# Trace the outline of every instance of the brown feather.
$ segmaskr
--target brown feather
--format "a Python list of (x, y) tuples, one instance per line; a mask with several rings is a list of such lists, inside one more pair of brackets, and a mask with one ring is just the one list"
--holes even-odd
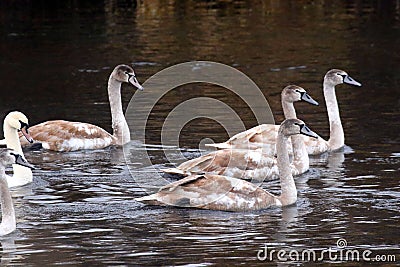
[(273, 205), (278, 205), (277, 197), (248, 182), (233, 178), (217, 175), (206, 174), (204, 175), (197, 175), (189, 176), (179, 181), (170, 184), (162, 188), (159, 192), (152, 195), (137, 199), (137, 200), (148, 204), (157, 205), (171, 205), (183, 207), (190, 207), (204, 209), (231, 211), (242, 211), (263, 209)]
[[(103, 129), (97, 126), (91, 124), (78, 122), (73, 122), (61, 120), (54, 120), (52, 121), (47, 121), (30, 127), (29, 130), (32, 137), (36, 143), (42, 143), (42, 145), (46, 144), (47, 149), (58, 151), (69, 151), (81, 149), (85, 147), (81, 147), (74, 149), (68, 148), (65, 146), (65, 142), (76, 140), (81, 140), (83, 146), (91, 141), (95, 149), (105, 147), (111, 145), (115, 138)], [(31, 145), (20, 133), (20, 139), (22, 147)]]

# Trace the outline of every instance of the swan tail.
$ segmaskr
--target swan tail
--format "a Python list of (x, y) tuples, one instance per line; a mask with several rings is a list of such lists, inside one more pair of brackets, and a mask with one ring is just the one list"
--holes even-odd
[(163, 171), (164, 173), (173, 174), (186, 175), (188, 174), (184, 171), (178, 168), (169, 168), (165, 169), (161, 169), (161, 171)]
[(158, 194), (150, 194), (152, 195), (143, 196), (145, 197), (135, 198), (136, 201), (146, 204), (151, 205), (159, 205), (160, 203), (161, 202), (157, 199), (156, 195)]
[(227, 149), (231, 148), (231, 145), (225, 142), (223, 143), (219, 143), (205, 144), (206, 147), (214, 147), (220, 149)]

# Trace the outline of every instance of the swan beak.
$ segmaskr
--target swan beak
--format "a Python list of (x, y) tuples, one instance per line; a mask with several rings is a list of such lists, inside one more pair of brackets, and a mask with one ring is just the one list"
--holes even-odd
[(14, 157), (15, 155), (15, 164), (17, 164), (31, 169), (35, 169), (35, 167), (29, 163), (19, 154), (11, 153)]
[(344, 76), (343, 82), (347, 84), (358, 86), (362, 86), (360, 85), (362, 84), (356, 81), (348, 75)]
[(34, 141), (32, 137), (30, 135), (28, 131), (28, 126), (25, 126), (20, 129), (22, 130), (20, 130), (29, 143), (33, 143)]
[(144, 88), (143, 87), (138, 81), (135, 76), (131, 76), (129, 79), (129, 83), (136, 87), (138, 90), (143, 91)]
[(301, 134), (315, 138), (318, 138), (318, 135), (314, 132), (309, 129), (306, 125), (302, 125), (300, 131)]
[(305, 92), (303, 92), (301, 97), (301, 101), (302, 100), (310, 104), (318, 106), (319, 104), (318, 102), (311, 98), (312, 97)]

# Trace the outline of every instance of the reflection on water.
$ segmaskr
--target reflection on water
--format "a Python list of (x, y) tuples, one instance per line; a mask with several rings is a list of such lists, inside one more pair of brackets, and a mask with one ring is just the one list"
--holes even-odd
[[(199, 156), (198, 144), (211, 137), (217, 143), (228, 137), (223, 127), (211, 120), (195, 120), (182, 129), (179, 142), (181, 148), (160, 146), (160, 133), (164, 118), (179, 103), (194, 97), (210, 97), (226, 103), (238, 114), (247, 128), (258, 123), (247, 105), (230, 91), (208, 84), (182, 86), (164, 96), (153, 109), (146, 130), (146, 145), (133, 141), (128, 148), (128, 159), (119, 148), (69, 153), (26, 151), (26, 158), (37, 167), (33, 184), (12, 190), (17, 216), (17, 231), (0, 239), (2, 248), (1, 263), (26, 266), (47, 265), (74, 266), (78, 265), (199, 266), (242, 264), (252, 266), (269, 264), (257, 260), (257, 251), (266, 244), (273, 249), (319, 249), (336, 248), (337, 238), (345, 238), (350, 249), (370, 249), (375, 254), (395, 254), (400, 260), (398, 231), (400, 188), (398, 181), (400, 168), (400, 138), (398, 133), (400, 109), (398, 62), (399, 55), (400, 5), (398, 1), (207, 1), (23, 1), (0, 1), (0, 52), (0, 79), (2, 87), (0, 110), (3, 117), (11, 110), (19, 109), (29, 116), (31, 124), (57, 118), (91, 122), (111, 131), (111, 124), (106, 87), (108, 75), (115, 65), (122, 63), (133, 64), (140, 83), (161, 70), (176, 63), (195, 60), (217, 61), (239, 69), (255, 81), (268, 101), (277, 122), (283, 119), (279, 93), (289, 82), (303, 86), (321, 104), (318, 108), (299, 103), (296, 107), (300, 118), (307, 122), (312, 129), (327, 137), (329, 131), (321, 87), (323, 74), (330, 68), (341, 68), (363, 83), (363, 87), (337, 86), (337, 93), (348, 147), (341, 151), (311, 158), (311, 170), (296, 179), (299, 198), (297, 205), (281, 209), (275, 208), (257, 212), (233, 213), (143, 206), (132, 199), (145, 194), (139, 183), (153, 190), (169, 180), (159, 180), (159, 169), (177, 163), (181, 152), (187, 159)], [(262, 184), (267, 191), (279, 194), (279, 181)], [(135, 91), (123, 87), (123, 101), (125, 108)], [(139, 110), (147, 110), (149, 104), (144, 100), (136, 104)], [(355, 262), (343, 262), (346, 266), (363, 265)], [(216, 114), (218, 107), (205, 107)], [(153, 166), (145, 165), (148, 154)], [(125, 160), (134, 168), (129, 172)], [(334, 261), (320, 263), (335, 265)]]

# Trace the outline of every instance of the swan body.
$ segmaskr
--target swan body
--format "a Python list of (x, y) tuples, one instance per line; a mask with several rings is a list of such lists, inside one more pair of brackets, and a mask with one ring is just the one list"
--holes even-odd
[[(234, 177), (240, 179), (257, 181), (278, 179), (279, 175), (276, 158), (271, 157), (269, 153), (263, 153), (262, 149), (251, 150), (237, 149), (225, 149), (212, 152), (206, 155), (185, 162), (174, 168), (163, 169), (162, 171), (166, 173), (182, 175), (186, 176), (201, 173), (208, 173)], [(296, 176), (306, 172), (309, 168), (309, 163), (303, 163), (301, 157), (299, 160), (295, 160), (289, 165), (292, 175)]]
[[(32, 143), (33, 140), (28, 131), (29, 126), (27, 117), (22, 113), (18, 111), (13, 111), (8, 114), (4, 119), (3, 128), (4, 133), (5, 141), (7, 148), (11, 149), (22, 156), (24, 156), (21, 146), (18, 131), (25, 137), (27, 143)], [(22, 186), (31, 183), (33, 179), (33, 175), (31, 169), (26, 167), (15, 164), (13, 164), (13, 175), (12, 177), (8, 175), (6, 176), (9, 187), (13, 187)]]
[[(100, 149), (117, 143), (116, 137), (115, 137), (103, 129), (97, 126), (91, 124), (79, 122), (74, 122), (62, 120), (53, 120), (41, 123), (31, 127), (31, 131), (36, 141), (39, 141), (44, 149), (56, 151), (74, 151), (84, 149)], [(24, 139), (22, 142), (25, 146), (28, 145)]]
[(279, 196), (274, 195), (249, 182), (240, 179), (224, 176), (212, 174), (192, 175), (184, 178), (163, 187), (156, 193), (136, 199), (137, 201), (152, 205), (167, 205), (205, 209), (229, 211), (243, 211), (264, 209), (271, 206), (285, 206), (294, 204), (297, 200), (297, 192), (293, 177), (289, 165), (289, 155), (287, 151), (287, 145), (289, 136), (296, 134), (306, 134), (312, 136), (316, 136), (316, 134), (309, 130), (301, 120), (295, 119), (288, 119), (282, 123), (278, 133), (277, 144), (277, 161), (282, 194)]
[[(339, 110), (335, 92), (335, 86), (344, 83), (356, 86), (361, 86), (361, 84), (350, 77), (347, 73), (342, 70), (336, 69), (332, 69), (327, 72), (324, 78), (323, 85), (323, 91), (328, 113), (330, 128), (330, 137), (328, 141), (324, 140), (320, 136), (316, 139), (305, 136), (301, 136), (303, 139), (309, 155), (315, 155), (323, 153), (327, 151), (333, 151), (339, 149), (344, 146), (344, 133), (340, 118)], [(269, 150), (275, 142), (278, 130), (278, 126), (274, 125), (263, 124), (242, 132), (235, 135), (224, 143), (208, 144), (207, 145), (222, 149), (231, 148), (238, 148), (255, 149), (264, 146)]]
[[(85, 149), (100, 149), (112, 145), (122, 146), (130, 141), (130, 134), (128, 126), (122, 110), (121, 93), (121, 87), (122, 83), (130, 83), (138, 89), (144, 90), (137, 80), (133, 69), (126, 65), (117, 65), (111, 74), (108, 81), (108, 93), (111, 110), (113, 134), (109, 133), (100, 127), (87, 123), (58, 120), (47, 121), (31, 127), (32, 136), (36, 143), (40, 143), (44, 149), (56, 151), (75, 151)], [(21, 139), (22, 146), (26, 146), (29, 144)]]
[[(276, 154), (276, 145), (275, 143), (277, 136), (279, 125), (266, 124), (262, 124), (235, 135), (227, 141), (223, 143), (210, 144), (206, 144), (206, 146), (215, 147), (219, 149), (246, 149), (253, 150), (262, 149), (267, 155), (271, 156)], [(307, 136), (299, 136), (298, 138), (303, 139), (306, 149), (308, 155), (316, 155), (320, 154), (329, 150), (329, 143), (321, 137), (315, 138), (311, 138)], [(290, 156), (293, 152), (291, 143), (291, 139), (289, 139), (288, 147)]]
[(5, 169), (7, 165), (18, 164), (28, 168), (32, 167), (25, 160), (21, 155), (13, 153), (13, 150), (9, 149), (2, 148), (0, 151), (0, 193), (1, 211), (2, 217), (0, 225), (0, 236), (8, 234), (12, 232), (16, 229), (16, 225), (15, 212), (13, 204), (12, 199), (7, 181), (7, 178), (5, 173)]
[[(276, 158), (273, 157), (275, 153), (275, 144), (271, 143), (263, 143), (262, 146), (251, 149), (228, 149), (218, 150), (183, 163), (176, 168), (163, 169), (164, 172), (172, 174), (189, 175), (204, 172), (234, 177), (249, 180), (262, 180), (266, 179), (270, 180), (278, 178), (279, 171), (278, 171)], [(284, 88), (281, 95), (282, 104), (285, 117), (289, 119), (296, 118), (293, 102), (304, 99), (311, 104), (318, 105), (306, 92), (302, 87), (291, 85)], [(298, 175), (306, 172), (309, 168), (309, 158), (302, 138), (297, 136), (292, 137), (293, 148), (288, 146), (289, 150), (294, 152), (294, 158), (290, 168), (293, 175)], [(259, 135), (253, 134), (260, 131), (252, 131), (253, 136), (256, 138), (260, 137), (260, 140), (255, 140), (251, 138), (247, 139), (249, 144), (262, 143), (267, 135), (275, 136), (269, 140), (276, 140), (278, 132), (279, 125), (272, 125), (264, 124), (257, 127), (259, 130), (263, 129), (263, 133)]]

